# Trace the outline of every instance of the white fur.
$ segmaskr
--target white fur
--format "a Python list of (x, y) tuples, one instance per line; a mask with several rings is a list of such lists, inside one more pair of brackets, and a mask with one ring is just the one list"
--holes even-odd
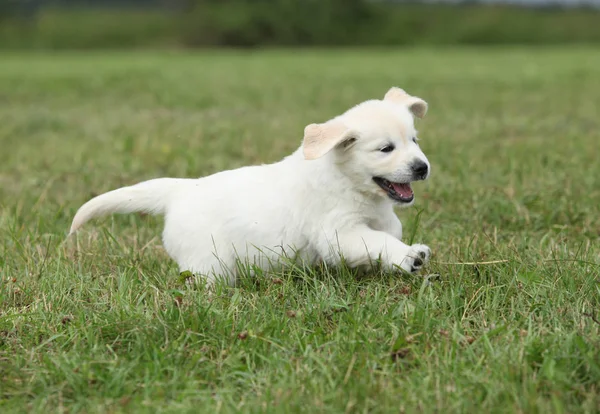
[[(178, 264), (181, 271), (187, 270), (204, 277), (209, 284), (222, 275), (233, 284), (240, 260), (266, 270), (276, 269), (292, 257), (310, 265), (322, 261), (334, 265), (343, 260), (352, 267), (367, 265), (378, 260), (387, 269), (399, 267), (409, 272), (417, 272), (430, 256), (430, 249), (423, 245), (408, 246), (401, 241), (402, 226), (393, 209), (395, 204), (371, 177), (378, 176), (397, 182), (412, 182), (411, 163), (418, 159), (429, 165), (428, 160), (415, 142), (414, 116), (423, 117), (428, 104), (398, 88), (392, 88), (383, 100), (370, 100), (356, 106), (339, 116), (323, 124), (306, 126), (303, 145), (291, 155), (276, 163), (225, 171), (197, 179), (158, 178), (115, 190), (96, 197), (82, 206), (75, 216), (71, 229), (72, 234), (91, 218), (112, 213), (126, 213), (138, 211), (165, 215), (163, 242), (167, 252)], [(397, 148), (388, 154), (378, 150), (390, 142)]]

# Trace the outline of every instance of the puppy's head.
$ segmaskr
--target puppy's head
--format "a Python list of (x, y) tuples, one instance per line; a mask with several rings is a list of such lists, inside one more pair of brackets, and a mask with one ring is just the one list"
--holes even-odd
[(410, 206), (415, 198), (410, 182), (427, 179), (430, 173), (430, 164), (417, 142), (417, 135), (414, 125), (414, 117), (423, 118), (427, 111), (427, 103), (422, 99), (409, 95), (402, 89), (393, 87), (388, 91), (383, 100), (370, 100), (357, 105), (341, 115), (322, 124), (311, 124), (306, 127), (303, 144), (303, 152), (306, 159), (312, 160), (327, 156), (347, 177), (351, 178), (357, 190), (378, 197), (385, 197), (402, 206)]

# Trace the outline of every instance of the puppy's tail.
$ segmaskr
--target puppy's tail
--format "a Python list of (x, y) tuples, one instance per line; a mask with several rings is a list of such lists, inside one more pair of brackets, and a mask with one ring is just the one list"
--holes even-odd
[(69, 235), (75, 232), (88, 221), (96, 217), (114, 213), (145, 212), (151, 214), (164, 214), (172, 195), (187, 179), (163, 178), (150, 180), (131, 186), (120, 188), (100, 195), (90, 200), (79, 208), (73, 220)]

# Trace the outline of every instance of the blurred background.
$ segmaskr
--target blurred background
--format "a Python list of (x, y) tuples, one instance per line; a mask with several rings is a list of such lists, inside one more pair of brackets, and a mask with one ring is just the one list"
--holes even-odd
[(0, 0), (0, 48), (26, 48), (37, 49), (159, 47), (187, 48), (200, 47), (317, 46), (349, 45), (447, 45), (593, 43), (600, 42), (600, 0), (447, 0), (433, 1), (363, 0)]

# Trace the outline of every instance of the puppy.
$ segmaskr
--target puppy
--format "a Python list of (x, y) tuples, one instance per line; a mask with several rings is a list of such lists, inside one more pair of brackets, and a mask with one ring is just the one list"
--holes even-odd
[(142, 212), (165, 215), (163, 242), (166, 251), (177, 263), (181, 271), (189, 271), (209, 284), (222, 277), (232, 285), (240, 269), (240, 263), (245, 263), (251, 269), (276, 270), (292, 259), (311, 265), (322, 262), (335, 266), (343, 260), (351, 267), (365, 266), (376, 263), (388, 270), (399, 268), (411, 273), (418, 272), (431, 256), (430, 248), (421, 244), (407, 245), (401, 241), (403, 226), (394, 212), (394, 206), (406, 207), (414, 204), (414, 194), (410, 182), (427, 179), (430, 173), (430, 164), (417, 142), (414, 118), (422, 118), (429, 107), (424, 100), (410, 95), (400, 88), (392, 87), (382, 100), (369, 100), (324, 123), (307, 125), (302, 144), (294, 153), (275, 163), (225, 171), (197, 179), (159, 178), (111, 191), (91, 199), (76, 212), (70, 231), (71, 235), (92, 218), (113, 213)]

